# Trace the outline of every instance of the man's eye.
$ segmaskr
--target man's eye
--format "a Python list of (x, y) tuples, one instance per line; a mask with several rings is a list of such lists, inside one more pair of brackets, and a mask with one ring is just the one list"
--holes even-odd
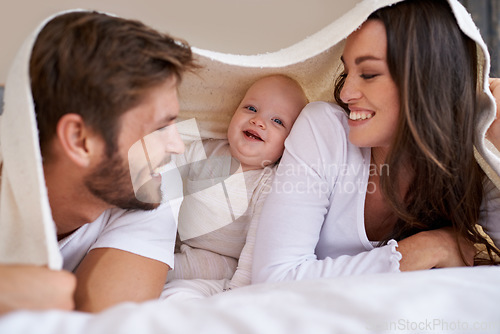
[(277, 119), (273, 119), (273, 121), (280, 125), (283, 125), (283, 122), (279, 119), (275, 118)]
[(253, 112), (257, 112), (257, 109), (253, 106), (248, 106), (245, 108)]

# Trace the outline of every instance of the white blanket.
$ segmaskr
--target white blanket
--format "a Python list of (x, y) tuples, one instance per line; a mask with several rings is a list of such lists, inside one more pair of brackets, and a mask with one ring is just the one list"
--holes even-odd
[(395, 333), (500, 333), (500, 311), (498, 307), (500, 267), (484, 268), (458, 268), (395, 274), (386, 274), (307, 281), (299, 281), (276, 284), (248, 286), (195, 302), (163, 302), (155, 301), (142, 304), (122, 304), (97, 315), (69, 312), (54, 311), (41, 313), (19, 312), (0, 319), (0, 333), (11, 334), (155, 334), (201, 334), (205, 333), (270, 334)]
[[(193, 48), (199, 63), (204, 66), (202, 70), (185, 76), (180, 88), (181, 108), (181, 117), (185, 119), (196, 118), (203, 138), (224, 138), (231, 115), (244, 93), (254, 80), (265, 75), (278, 72), (287, 74), (300, 82), (310, 100), (332, 101), (334, 79), (341, 68), (340, 57), (343, 46), (343, 39), (354, 30), (375, 10), (399, 0), (365, 0), (317, 33), (290, 47), (276, 52), (251, 56), (225, 54)], [(5, 109), (0, 119), (0, 263), (22, 263), (47, 264), (52, 268), (61, 268), (61, 258), (58, 252), (54, 224), (51, 216), (43, 174), (34, 110), (29, 83), (28, 66), (31, 49), (38, 32), (43, 24), (27, 39), (15, 60), (7, 78), (5, 94)], [(457, 0), (449, 0), (459, 23), (465, 33), (476, 41), (482, 51), (479, 65), (485, 84), (484, 91), (479, 95), (480, 106), (487, 111), (480, 120), (476, 135), (477, 158), (490, 178), (500, 187), (500, 153), (485, 144), (485, 132), (495, 117), (496, 107), (487, 84), (489, 72), (489, 55), (479, 33), (470, 16)]]

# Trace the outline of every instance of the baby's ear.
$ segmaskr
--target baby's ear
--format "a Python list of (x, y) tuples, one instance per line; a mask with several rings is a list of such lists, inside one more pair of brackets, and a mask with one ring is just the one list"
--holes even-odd
[(91, 163), (92, 159), (97, 156), (101, 156), (104, 144), (103, 139), (99, 136), (86, 125), (83, 119), (80, 115), (71, 113), (63, 115), (58, 122), (56, 132), (58, 140), (63, 151), (69, 159), (73, 161), (77, 165), (81, 167), (88, 167)]

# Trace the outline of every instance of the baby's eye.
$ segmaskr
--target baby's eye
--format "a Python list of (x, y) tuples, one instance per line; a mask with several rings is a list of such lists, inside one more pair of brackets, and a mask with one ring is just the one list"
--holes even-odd
[(280, 125), (283, 125), (283, 123), (280, 119), (276, 118), (274, 119), (272, 119), (272, 121)]
[(248, 109), (248, 110), (253, 112), (257, 112), (257, 109), (253, 106), (247, 106), (246, 109)]

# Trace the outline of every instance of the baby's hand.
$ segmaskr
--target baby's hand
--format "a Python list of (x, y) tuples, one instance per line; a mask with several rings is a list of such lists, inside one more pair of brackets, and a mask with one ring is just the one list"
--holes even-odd
[(487, 132), (487, 138), (494, 144), (496, 148), (500, 150), (500, 115), (499, 111), (500, 107), (500, 79), (496, 78), (490, 78), (489, 81), (490, 85), (490, 89), (495, 99), (497, 107), (497, 111), (496, 118), (491, 125)]

